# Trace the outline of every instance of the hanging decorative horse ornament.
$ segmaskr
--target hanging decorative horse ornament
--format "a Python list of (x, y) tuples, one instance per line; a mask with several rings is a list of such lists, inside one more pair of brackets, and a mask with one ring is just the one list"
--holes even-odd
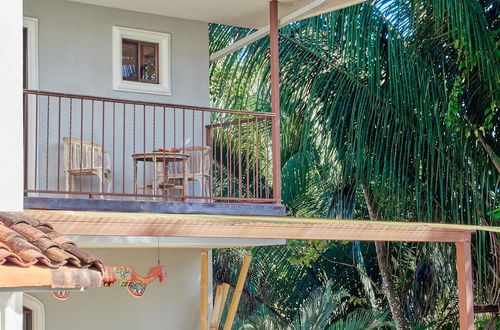
[(150, 268), (146, 277), (142, 277), (138, 275), (131, 266), (105, 266), (105, 269), (102, 280), (103, 285), (108, 287), (112, 286), (116, 283), (122, 287), (127, 287), (129, 293), (136, 297), (140, 297), (143, 295), (147, 285), (155, 279), (158, 278), (161, 283), (166, 279), (166, 266), (159, 265)]
[[(147, 285), (155, 279), (158, 278), (161, 283), (166, 279), (166, 266), (159, 265), (150, 268), (146, 277), (142, 277), (137, 274), (131, 266), (105, 266), (104, 273), (102, 279), (103, 286), (110, 287), (116, 283), (122, 287), (127, 287), (129, 293), (136, 297), (140, 297), (143, 295)], [(65, 300), (69, 297), (70, 290), (60, 290), (52, 292), (55, 297), (60, 300)]]

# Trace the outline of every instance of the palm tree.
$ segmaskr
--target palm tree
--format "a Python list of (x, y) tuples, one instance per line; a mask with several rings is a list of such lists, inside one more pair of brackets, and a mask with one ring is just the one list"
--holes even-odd
[[(499, 3), (492, 0), (387, 0), (357, 5), (343, 10), (293, 23), (280, 30), (283, 201), (292, 214), (335, 217), (350, 213), (353, 218), (385, 219), (491, 225), (498, 224), (500, 168), (498, 155), (500, 151), (499, 134), (500, 64), (498, 51)], [(212, 65), (212, 97), (215, 105), (261, 111), (269, 110), (269, 84), (268, 39), (262, 39)], [(479, 233), (474, 238), (474, 258), (478, 284), (476, 288), (477, 303), (500, 303), (500, 245), (498, 236)], [(376, 249), (383, 290), (398, 328), (408, 328), (408, 314), (404, 309), (408, 284), (397, 277), (404, 275), (391, 261), (395, 252), (409, 245), (377, 243)], [(210, 31), (212, 52), (253, 31), (212, 24)], [(430, 245), (422, 245), (410, 253), (422, 257), (422, 250), (432, 250)], [(442, 251), (446, 260), (453, 260), (453, 249)]]

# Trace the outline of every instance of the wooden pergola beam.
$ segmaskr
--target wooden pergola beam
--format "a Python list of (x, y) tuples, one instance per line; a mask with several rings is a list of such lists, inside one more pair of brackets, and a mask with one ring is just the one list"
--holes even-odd
[(395, 241), (422, 242), (463, 242), (468, 240), (471, 232), (475, 231), (479, 227), (449, 225), (443, 224), (411, 223), (383, 221), (331, 220), (298, 219), (281, 217), (258, 217), (168, 214), (132, 213), (68, 211), (28, 210), (24, 212), (42, 221), (50, 222), (58, 232), (64, 235), (123, 236), (207, 237), (212, 238), (260, 238), (283, 239), (320, 240)]

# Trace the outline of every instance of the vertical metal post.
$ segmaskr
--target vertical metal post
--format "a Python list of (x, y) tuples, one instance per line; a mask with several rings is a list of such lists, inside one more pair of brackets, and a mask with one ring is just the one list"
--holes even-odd
[(467, 241), (456, 243), (457, 271), (459, 303), (460, 329), (465, 330), (469, 330), (474, 329), (474, 304), (473, 295), (472, 272), (471, 246), (470, 239), (470, 233)]
[(280, 144), (280, 115), (279, 74), (279, 54), (278, 31), (279, 27), (278, 10), (278, 0), (270, 0), (270, 49), (271, 83), (271, 97), (272, 113), (276, 116), (272, 118), (272, 145), (273, 167), (273, 196), (275, 204), (281, 204), (281, 167)]

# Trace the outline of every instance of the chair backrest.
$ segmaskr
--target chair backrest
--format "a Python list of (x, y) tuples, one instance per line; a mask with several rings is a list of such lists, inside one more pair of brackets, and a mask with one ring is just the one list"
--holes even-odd
[(104, 164), (104, 169), (111, 170), (111, 167), (109, 151), (101, 145), (78, 139), (65, 137), (67, 138), (63, 138), (64, 154), (64, 165), (66, 170), (102, 170)]
[[(187, 175), (189, 179), (195, 176), (211, 176), (212, 164), (212, 148), (208, 146), (193, 146), (191, 147), (187, 147), (180, 149), (180, 152), (189, 156), (186, 163), (187, 171)], [(171, 175), (178, 176), (182, 174), (183, 167), (179, 163), (173, 162), (168, 164), (168, 174)], [(158, 173), (163, 173), (163, 164), (157, 164)], [(160, 176), (163, 174), (159, 174)]]
[(211, 175), (212, 157), (212, 151), (211, 147), (207, 146), (195, 146), (183, 148), (181, 152), (191, 157), (187, 161), (187, 168), (188, 174), (195, 175), (204, 175), (209, 176)]

